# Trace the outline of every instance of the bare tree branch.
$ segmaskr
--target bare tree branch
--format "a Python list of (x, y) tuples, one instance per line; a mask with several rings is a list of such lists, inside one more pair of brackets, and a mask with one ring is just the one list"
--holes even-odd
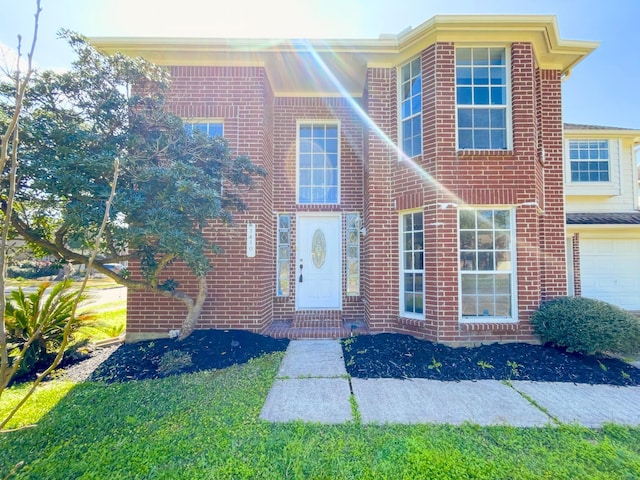
[[(3, 313), (3, 320), (0, 324), (0, 379), (4, 380), (9, 368), (9, 360), (6, 327), (4, 321), (4, 314), (6, 310), (6, 298), (4, 294), (6, 279), (6, 273), (7, 243), (12, 214), (13, 203), (17, 175), (19, 131), (18, 125), (24, 97), (27, 88), (33, 71), (33, 57), (37, 41), (39, 25), (39, 18), (41, 11), (41, 1), (37, 0), (32, 43), (28, 55), (27, 69), (25, 75), (21, 79), (20, 66), (21, 37), (19, 37), (18, 55), (15, 78), (16, 86), (15, 108), (6, 130), (0, 138), (0, 173), (4, 171), (7, 162), (11, 157), (10, 189), (6, 203), (6, 208), (4, 212), (4, 222), (0, 239), (1, 254), (0, 259), (0, 285), (2, 292), (0, 299), (0, 306)], [(11, 153), (9, 157), (9, 146), (11, 142)], [(3, 386), (0, 390), (0, 397), (4, 390)]]
[[(59, 364), (64, 354), (70, 338), (78, 306), (81, 300), (89, 278), (92, 265), (100, 249), (100, 245), (101, 239), (109, 219), (110, 210), (115, 196), (118, 177), (119, 162), (115, 158), (113, 180), (110, 195), (106, 203), (103, 219), (94, 243), (83, 282), (77, 292), (70, 316), (66, 323), (61, 344), (58, 349), (56, 356), (48, 368), (41, 374), (35, 380), (28, 391), (0, 423), (0, 430), (2, 430), (15, 414), (30, 397), (39, 385)], [(36, 334), (32, 335), (35, 339)]]

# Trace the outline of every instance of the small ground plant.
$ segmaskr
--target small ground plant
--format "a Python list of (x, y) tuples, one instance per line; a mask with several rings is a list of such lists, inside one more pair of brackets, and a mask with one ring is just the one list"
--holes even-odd
[(161, 358), (158, 365), (158, 372), (164, 376), (179, 373), (192, 365), (192, 357), (190, 353), (178, 350), (171, 350), (164, 354)]
[(440, 368), (442, 367), (442, 363), (436, 360), (435, 357), (432, 357), (432, 361), (431, 362), (427, 367), (429, 369), (435, 369), (439, 374), (440, 372)]
[(542, 304), (538, 310), (532, 315), (531, 322), (536, 332), (544, 342), (565, 348), (569, 351), (578, 352), (586, 354), (609, 353), (624, 355), (633, 355), (640, 352), (640, 319), (632, 313), (602, 301), (581, 297), (561, 297)]
[(519, 364), (515, 361), (507, 361), (506, 363), (510, 370), (510, 377), (519, 377), (520, 375), (520, 371), (523, 367), (523, 365)]

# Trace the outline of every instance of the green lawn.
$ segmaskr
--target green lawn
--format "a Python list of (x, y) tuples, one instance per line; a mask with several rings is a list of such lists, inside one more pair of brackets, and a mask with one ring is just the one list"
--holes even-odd
[[(36, 288), (45, 283), (45, 281), (33, 279), (24, 279), (8, 278), (6, 281), (8, 287)], [(92, 278), (88, 280), (87, 287), (89, 289), (97, 289), (112, 288), (118, 285), (113, 280), (107, 277), (102, 278)], [(81, 285), (82, 281), (77, 279), (72, 286), (78, 287)]]
[(99, 304), (97, 303), (90, 303), (84, 306), (79, 310), (82, 312), (92, 312), (96, 314), (96, 326), (91, 326), (81, 327), (76, 335), (77, 339), (87, 338), (94, 342), (110, 338), (117, 337), (125, 332), (126, 318), (126, 301), (119, 301)]
[[(18, 422), (28, 424), (38, 421), (37, 427), (0, 434), (0, 477), (4, 477), (19, 461), (26, 462), (15, 478), (52, 479), (135, 479), (311, 478), (540, 479), (640, 479), (640, 429), (610, 426), (600, 430), (571, 426), (525, 429), (507, 427), (447, 426), (368, 426), (357, 423), (333, 426), (301, 424), (271, 424), (260, 420), (258, 416), (283, 354), (278, 353), (218, 372), (208, 372), (120, 384), (83, 383), (70, 387), (69, 383), (53, 382), (35, 403), (43, 405), (47, 398), (53, 399), (51, 410), (43, 414), (42, 408), (29, 408), (20, 414)], [(0, 408), (9, 400), (3, 397)]]

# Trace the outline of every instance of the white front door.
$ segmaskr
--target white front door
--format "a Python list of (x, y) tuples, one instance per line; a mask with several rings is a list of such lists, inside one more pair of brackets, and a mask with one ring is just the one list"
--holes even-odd
[(342, 295), (342, 241), (341, 214), (298, 214), (296, 228), (297, 233), (296, 250), (296, 309), (301, 310), (334, 310), (341, 309)]

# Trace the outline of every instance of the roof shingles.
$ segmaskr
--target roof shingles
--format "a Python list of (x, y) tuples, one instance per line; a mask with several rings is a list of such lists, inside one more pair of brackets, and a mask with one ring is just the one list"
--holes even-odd
[(621, 213), (566, 213), (566, 223), (576, 225), (580, 224), (583, 225), (619, 224), (629, 224), (640, 225), (640, 212), (625, 212)]

